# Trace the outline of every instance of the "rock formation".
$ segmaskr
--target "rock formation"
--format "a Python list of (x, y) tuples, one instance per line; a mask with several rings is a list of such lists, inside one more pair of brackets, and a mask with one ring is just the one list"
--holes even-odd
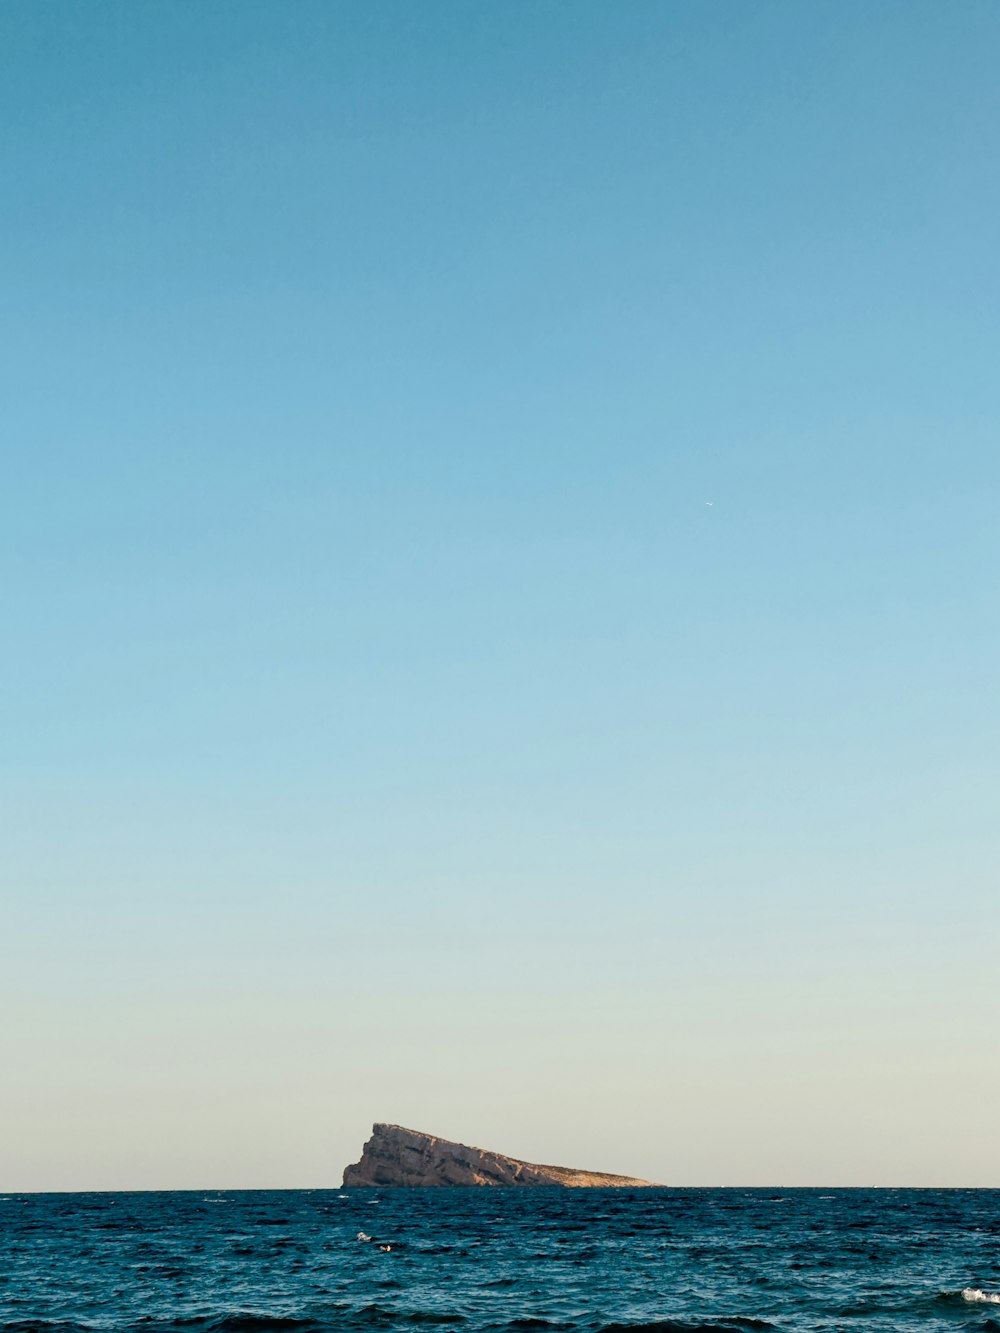
[(344, 1168), (343, 1186), (410, 1186), (415, 1187), (476, 1186), (649, 1187), (652, 1182), (629, 1177), (525, 1162), (494, 1152), (446, 1140), (391, 1124), (375, 1123), (371, 1137), (364, 1146), (360, 1161)]

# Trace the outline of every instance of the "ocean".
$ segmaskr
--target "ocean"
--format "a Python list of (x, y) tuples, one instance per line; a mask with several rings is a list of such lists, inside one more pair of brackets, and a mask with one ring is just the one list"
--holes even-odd
[(753, 1330), (892, 1330), (1000, 1330), (1000, 1191), (703, 1189), (606, 1190), (518, 1189), (347, 1190), (0, 1195), (0, 1333), (79, 1333), (83, 1330), (142, 1330), (146, 1333), (343, 1333), (452, 1325), (463, 1333), (491, 1330), (532, 1333), (634, 1329), (652, 1333), (749, 1333)]

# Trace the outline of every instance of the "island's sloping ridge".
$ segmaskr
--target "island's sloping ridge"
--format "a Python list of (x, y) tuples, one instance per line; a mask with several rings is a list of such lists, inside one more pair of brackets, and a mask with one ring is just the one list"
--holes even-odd
[(372, 1137), (365, 1143), (360, 1161), (345, 1167), (342, 1187), (363, 1186), (416, 1187), (479, 1186), (650, 1187), (652, 1182), (636, 1178), (527, 1162), (498, 1153), (451, 1141), (396, 1125), (378, 1122), (373, 1125)]

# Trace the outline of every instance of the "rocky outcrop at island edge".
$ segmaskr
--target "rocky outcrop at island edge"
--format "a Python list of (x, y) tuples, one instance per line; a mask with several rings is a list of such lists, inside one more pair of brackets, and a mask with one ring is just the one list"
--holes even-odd
[(652, 1182), (629, 1177), (525, 1162), (502, 1154), (446, 1140), (391, 1124), (374, 1123), (372, 1136), (364, 1146), (360, 1161), (344, 1168), (343, 1186), (433, 1187), (444, 1186), (491, 1186), (650, 1187)]

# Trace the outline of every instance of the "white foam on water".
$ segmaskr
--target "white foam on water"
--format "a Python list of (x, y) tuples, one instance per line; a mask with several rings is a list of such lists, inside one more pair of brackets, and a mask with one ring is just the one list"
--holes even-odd
[(990, 1292), (986, 1292), (977, 1288), (964, 1288), (961, 1293), (962, 1298), (968, 1302), (979, 1303), (983, 1303), (1000, 1304), (1000, 1293)]

